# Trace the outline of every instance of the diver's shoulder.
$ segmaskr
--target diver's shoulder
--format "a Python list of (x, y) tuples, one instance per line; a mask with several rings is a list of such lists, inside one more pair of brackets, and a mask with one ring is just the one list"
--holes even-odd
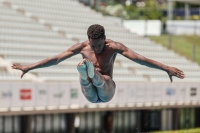
[(106, 43), (113, 43), (114, 41), (110, 39), (106, 39), (106, 41), (105, 39)]
[(114, 48), (118, 46), (118, 43), (117, 42), (110, 39), (106, 39), (106, 44), (110, 47)]
[(89, 41), (87, 39), (86, 41), (80, 42), (79, 45), (83, 48), (89, 45)]

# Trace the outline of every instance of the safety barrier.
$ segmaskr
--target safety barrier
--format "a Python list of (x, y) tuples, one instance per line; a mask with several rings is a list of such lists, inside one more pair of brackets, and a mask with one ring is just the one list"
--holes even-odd
[(24, 111), (47, 110), (75, 109), (94, 108), (145, 108), (149, 107), (153, 108), (160, 107), (167, 107), (171, 106), (175, 107), (182, 106), (200, 106), (200, 83), (132, 83), (130, 82), (124, 83), (116, 82), (117, 87), (114, 96), (112, 100), (106, 103), (92, 103), (88, 102), (82, 93), (80, 88), (80, 84), (78, 82), (58, 83), (60, 82), (50, 83), (38, 83), (16, 82), (1, 82), (0, 85), (0, 112), (19, 111)]

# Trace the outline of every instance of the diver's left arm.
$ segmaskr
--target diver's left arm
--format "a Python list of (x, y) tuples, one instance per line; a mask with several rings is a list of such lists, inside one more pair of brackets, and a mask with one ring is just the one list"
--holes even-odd
[(175, 76), (182, 79), (185, 77), (184, 72), (174, 67), (168, 66), (166, 65), (151, 59), (147, 58), (136, 53), (129, 48), (124, 45), (121, 43), (116, 42), (115, 45), (116, 45), (115, 49), (116, 48), (117, 53), (119, 53), (131, 60), (139, 64), (144, 65), (148, 67), (157, 69), (162, 70), (168, 73), (169, 76), (172, 83), (172, 76)]

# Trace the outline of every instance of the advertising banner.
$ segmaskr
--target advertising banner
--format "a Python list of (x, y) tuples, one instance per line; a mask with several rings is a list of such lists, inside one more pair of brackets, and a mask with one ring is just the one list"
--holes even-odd
[(143, 85), (142, 83), (144, 90), (145, 94), (144, 101), (146, 101), (146, 103), (152, 103), (154, 99), (154, 88), (153, 84), (148, 83), (144, 83)]
[(60, 87), (58, 83), (48, 83), (47, 88), (49, 92), (48, 95), (48, 102), (47, 100), (48, 106), (58, 106), (58, 102), (60, 98), (60, 96), (61, 98), (63, 94), (60, 92)]
[[(177, 83), (168, 83), (168, 87), (166, 91), (166, 94), (169, 94), (168, 96), (170, 96), (170, 100), (169, 100), (170, 102), (176, 102), (177, 101), (178, 95), (179, 95), (178, 90), (179, 90), (178, 85)], [(171, 89), (171, 92), (170, 92), (170, 89)], [(169, 90), (168, 90), (169, 89)], [(171, 93), (171, 94), (170, 94)]]
[(146, 102), (147, 99), (145, 98), (146, 96), (147, 86), (143, 84), (139, 83), (137, 84), (136, 95), (136, 103), (142, 103)]
[(59, 100), (59, 105), (69, 105), (70, 103), (70, 83), (62, 83), (60, 84), (60, 88), (59, 92), (62, 93), (62, 94)]
[(150, 84), (149, 82), (149, 86), (152, 86), (153, 89), (151, 90), (153, 91), (152, 102), (156, 103), (155, 102), (161, 103), (163, 99), (162, 100), (162, 95), (164, 91), (162, 88), (162, 83), (158, 83)]
[(48, 88), (48, 84), (46, 83), (40, 83), (36, 85), (37, 90), (36, 88), (35, 91), (35, 95), (36, 97), (35, 106), (46, 106), (47, 104), (47, 100), (49, 100), (48, 97), (49, 93), (48, 95), (49, 91)]
[(162, 86), (160, 87), (162, 87), (164, 91), (163, 92), (163, 102), (175, 102), (178, 96), (177, 91), (176, 87), (177, 89), (177, 87), (174, 82), (173, 84), (171, 83), (162, 83)]
[(191, 105), (198, 105), (200, 101), (200, 83), (176, 83), (178, 82), (172, 83), (134, 83), (116, 82), (116, 88), (114, 96), (111, 101), (103, 104), (102, 103), (96, 104), (89, 102), (82, 93), (80, 85), (78, 82), (73, 82), (61, 83), (57, 82), (53, 83), (35, 83), (19, 82), (15, 82), (9, 83), (5, 82), (0, 84), (0, 108), (19, 107), (19, 108), (24, 107), (41, 107), (41, 106), (45, 107), (52, 106), (71, 107), (77, 108), (78, 107), (96, 107), (100, 104), (105, 107), (108, 105), (108, 107), (115, 107), (119, 105), (122, 107), (127, 105), (131, 107), (136, 105), (139, 106), (150, 106), (154, 105), (157, 106), (164, 105), (162, 106), (175, 105), (182, 105), (186, 104)]
[(199, 89), (199, 84), (195, 83), (193, 84), (188, 84), (187, 87), (188, 91), (187, 89), (187, 96), (188, 96), (190, 101), (198, 101), (200, 96)]
[(127, 100), (126, 96), (127, 97), (126, 93), (128, 89), (128, 88), (127, 84), (121, 83), (120, 84), (116, 83), (116, 94), (115, 94), (117, 97), (117, 103), (122, 104), (123, 104), (127, 103), (126, 99)]
[(69, 86), (70, 86), (69, 91), (70, 104), (79, 104), (80, 103), (82, 99), (80, 95), (83, 95), (81, 91), (80, 84), (76, 82), (72, 82)]
[(189, 98), (187, 95), (189, 94), (187, 94), (188, 92), (187, 88), (188, 88), (186, 84), (178, 84), (178, 88), (177, 93), (178, 93), (177, 100), (178, 103), (182, 104), (190, 99)]
[(0, 83), (0, 108), (6, 108), (10, 107), (12, 97), (13, 97), (12, 91), (10, 87), (10, 84), (5, 82), (6, 83)]
[[(24, 100), (24, 97), (28, 97), (28, 96), (30, 93), (23, 92), (23, 88), (25, 91), (25, 89), (29, 89), (30, 91), (30, 88), (25, 88), (23, 87), (23, 83), (22, 82), (20, 83), (9, 83), (11, 84), (12, 92), (13, 96), (11, 102), (11, 107), (22, 107), (23, 105), (22, 101)], [(32, 92), (31, 93), (32, 95)]]
[(31, 107), (35, 106), (35, 95), (36, 87), (34, 83), (24, 83), (22, 84), (21, 84), (19, 92), (19, 96), (21, 103), (22, 101), (22, 106), (25, 107)]
[(137, 83), (131, 84), (130, 82), (128, 85), (128, 90), (127, 88), (128, 93), (127, 91), (128, 95), (127, 96), (129, 104), (130, 103), (136, 103), (137, 101)]

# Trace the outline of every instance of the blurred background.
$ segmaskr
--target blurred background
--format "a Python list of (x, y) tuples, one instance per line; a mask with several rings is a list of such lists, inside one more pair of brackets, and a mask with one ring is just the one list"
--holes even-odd
[[(200, 128), (200, 36), (200, 0), (79, 0), (0, 0), (0, 133), (118, 133), (165, 132), (170, 133), (187, 132), (200, 133)], [(114, 80), (117, 86), (115, 95), (110, 102), (94, 104), (87, 101), (80, 90), (79, 77), (76, 66), (81, 60), (81, 56), (77, 55), (55, 66), (31, 71), (25, 75), (23, 79), (20, 79), (21, 72), (10, 68), (13, 63), (25, 65), (36, 62), (60, 53), (74, 44), (88, 39), (86, 33), (88, 27), (93, 24), (100, 24), (104, 26), (107, 38), (123, 43), (134, 51), (146, 57), (156, 60), (165, 64), (179, 68), (185, 72), (186, 78), (182, 80), (174, 77), (174, 82), (170, 84), (170, 79), (165, 72), (145, 67), (131, 61), (120, 55), (117, 56), (114, 67)]]

